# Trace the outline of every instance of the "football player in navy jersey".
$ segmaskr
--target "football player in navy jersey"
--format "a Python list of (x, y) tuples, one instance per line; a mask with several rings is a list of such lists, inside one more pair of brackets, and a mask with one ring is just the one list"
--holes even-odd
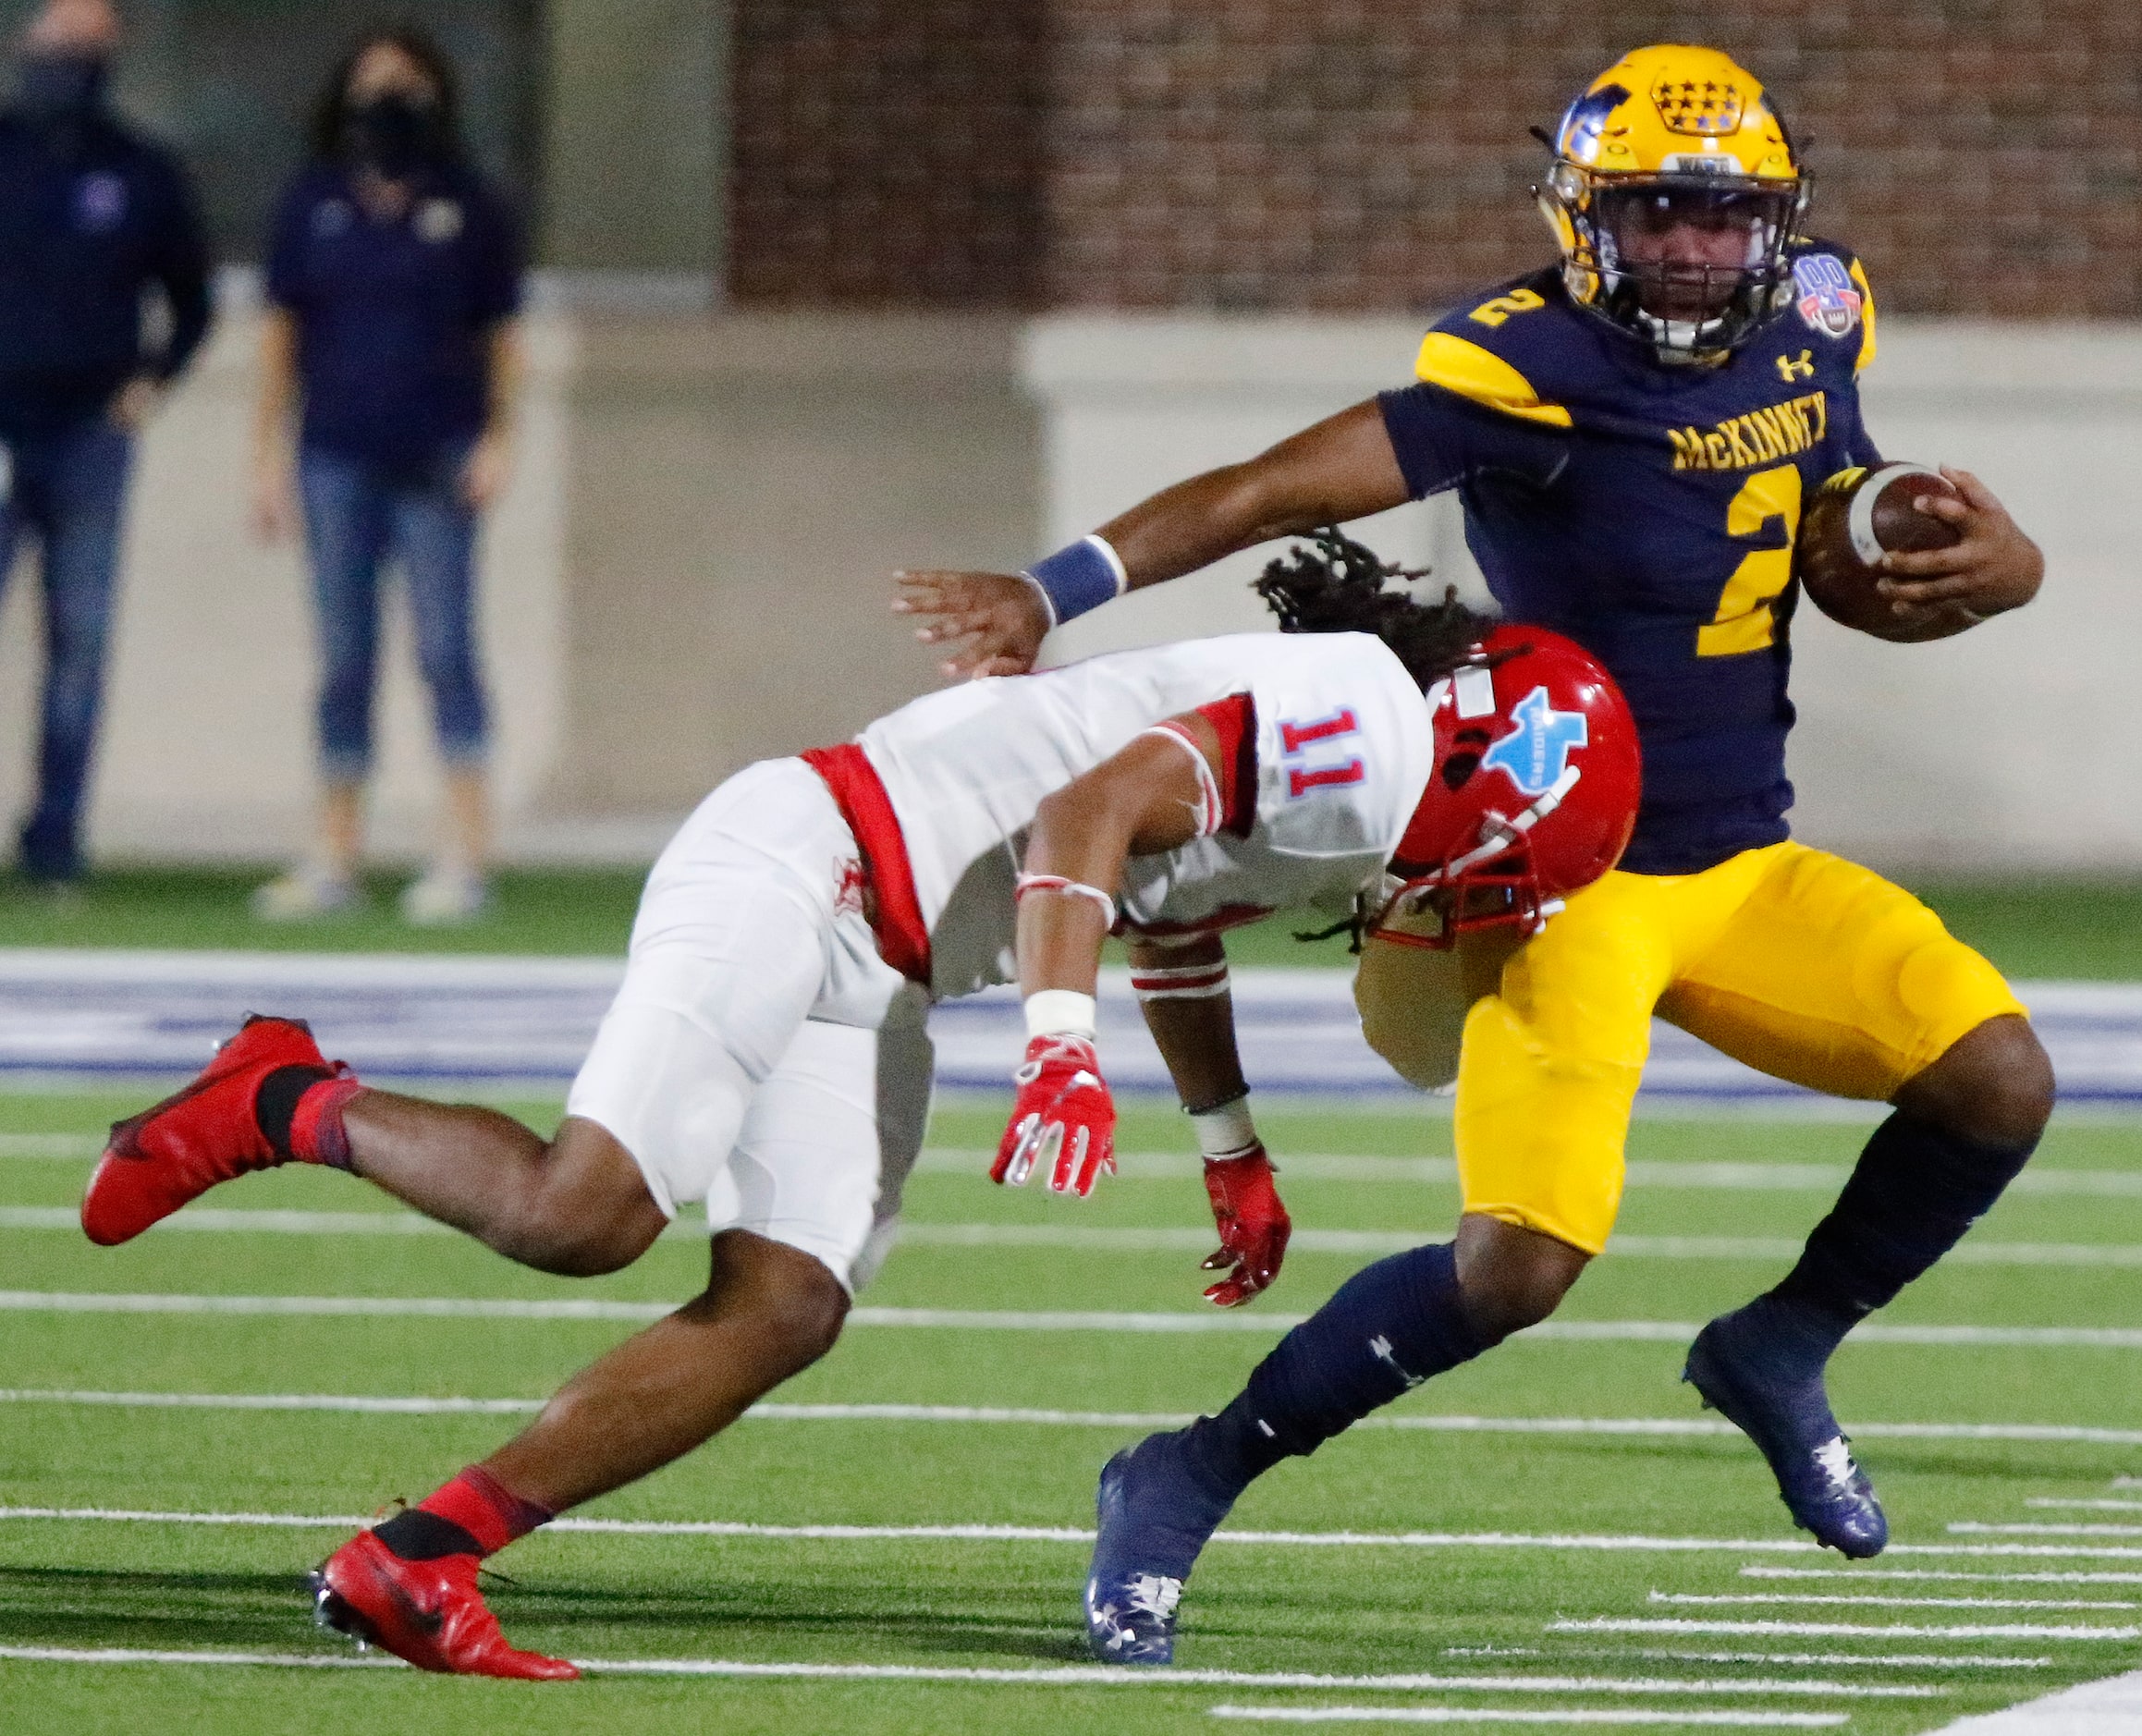
[[(1855, 387), (1877, 346), (1867, 273), (1848, 250), (1803, 234), (1808, 186), (1787, 127), (1756, 79), (1716, 50), (1669, 44), (1636, 50), (1593, 82), (1562, 117), (1538, 201), (1560, 244), (1559, 263), (1470, 299), (1426, 336), (1414, 383), (1343, 411), (1252, 459), (1170, 487), (1023, 574), (907, 574), (900, 602), (965, 673), (1027, 668), (1048, 628), (1131, 589), (1166, 581), (1265, 539), (1456, 490), (1471, 549), (1508, 617), (1565, 632), (1605, 663), (1634, 709), (1646, 763), (1641, 816), (1626, 857), (1509, 958), (1469, 971), (1454, 1127), (1466, 1211), (1456, 1248), (1457, 1281), (1407, 1291), (1419, 1327), (1372, 1368), (1314, 1320), (1289, 1337), (1220, 1416), (1145, 1443), (1104, 1474), (1101, 1538), (1088, 1605), (1096, 1649), (1120, 1661), (1166, 1661), (1180, 1580), (1242, 1487), (1278, 1459), (1308, 1451), (1378, 1404), (1551, 1312), (1610, 1233), (1622, 1189), (1624, 1136), (1655, 1012), (1774, 1077), (1894, 1106), (1786, 1280), (1698, 1337), (1685, 1376), (1763, 1449), (1795, 1522), (1854, 1558), (1883, 1547), (1887, 1522), (1829, 1407), (1822, 1375), (1851, 1327), (1931, 1266), (1995, 1201), (2038, 1142), (2052, 1104), (2052, 1071), (2020, 1004), (1996, 972), (1913, 897), (1862, 868), (1790, 840), (1785, 762), (1794, 537), (1804, 500), (1837, 471), (1878, 461)], [(1951, 549), (1888, 557), (1884, 591), (1913, 637), (1941, 637), (2031, 601), (2043, 578), (2040, 552), (1976, 478), (1952, 471), (1962, 497), (1928, 506), (1962, 533)], [(1371, 1037), (1412, 1078), (1437, 1022), (1399, 950), (1370, 946), (1359, 987)]]

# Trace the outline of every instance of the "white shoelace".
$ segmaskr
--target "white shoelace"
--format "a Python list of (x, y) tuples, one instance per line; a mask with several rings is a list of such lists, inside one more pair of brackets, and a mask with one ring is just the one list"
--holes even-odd
[(1817, 1449), (1815, 1455), (1818, 1466), (1834, 1485), (1841, 1490), (1848, 1488), (1856, 1477), (1857, 1470), (1845, 1437), (1839, 1436)]
[(1171, 1618), (1181, 1597), (1182, 1582), (1173, 1577), (1140, 1574), (1129, 1580), (1126, 1588), (1129, 1612), (1152, 1615), (1165, 1621)]

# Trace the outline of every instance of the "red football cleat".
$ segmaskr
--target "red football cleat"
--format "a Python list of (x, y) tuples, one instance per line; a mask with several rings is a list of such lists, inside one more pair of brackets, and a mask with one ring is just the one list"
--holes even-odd
[(81, 1223), (90, 1241), (104, 1247), (124, 1243), (222, 1181), (283, 1162), (260, 1130), (255, 1116), (255, 1096), (266, 1077), (283, 1067), (328, 1068), (304, 1021), (255, 1015), (228, 1041), (192, 1084), (141, 1114), (115, 1125), (103, 1158), (92, 1177), (81, 1208)]
[(360, 1534), (310, 1575), (320, 1624), (385, 1649), (423, 1670), (521, 1680), (571, 1680), (581, 1673), (571, 1662), (512, 1648), (477, 1588), (477, 1558), (465, 1553), (416, 1562), (398, 1558), (369, 1530)]

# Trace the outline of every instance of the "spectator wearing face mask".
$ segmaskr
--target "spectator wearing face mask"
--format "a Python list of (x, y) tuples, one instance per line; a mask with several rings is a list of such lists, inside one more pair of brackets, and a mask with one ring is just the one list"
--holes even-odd
[(516, 330), (522, 268), (519, 234), (503, 202), (467, 161), (459, 137), (456, 76), (441, 50), (422, 33), (397, 29), (365, 38), (337, 70), (318, 104), (311, 160), (285, 193), (274, 228), (256, 439), (253, 517), (264, 538), (286, 539), (302, 523), (315, 597), (322, 676), (317, 733), (324, 791), (316, 842), (304, 861), (254, 894), (257, 915), (296, 921), (360, 906), (364, 795), (373, 763), (381, 576), (390, 564), (403, 574), (446, 773), (447, 813), (433, 863), (401, 896), (405, 918), (431, 925), (476, 917), (486, 901), (488, 709), (474, 642), (475, 555), (479, 519), (506, 485), (520, 353)]
[[(19, 39), (14, 99), (0, 114), (0, 588), (26, 540), (39, 547), (45, 653), (35, 805), (19, 833), (19, 872), (35, 886), (66, 890), (82, 877), (81, 819), (98, 728), (127, 487), (136, 434), (204, 337), (210, 316), (206, 253), (193, 196), (177, 159), (124, 126), (106, 105), (106, 88), (122, 26), (109, 0), (51, 0)], [(144, 301), (161, 293), (170, 317), (145, 323)], [(158, 324), (166, 336), (145, 343), (144, 327)]]

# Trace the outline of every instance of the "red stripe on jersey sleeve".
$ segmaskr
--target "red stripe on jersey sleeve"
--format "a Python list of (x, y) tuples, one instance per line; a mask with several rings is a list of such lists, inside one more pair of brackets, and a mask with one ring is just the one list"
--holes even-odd
[(1206, 719), (1219, 738), (1219, 782), (1223, 813), (1218, 829), (1246, 839), (1255, 825), (1257, 783), (1255, 756), (1256, 725), (1253, 698), (1244, 692), (1197, 708), (1197, 714)]

